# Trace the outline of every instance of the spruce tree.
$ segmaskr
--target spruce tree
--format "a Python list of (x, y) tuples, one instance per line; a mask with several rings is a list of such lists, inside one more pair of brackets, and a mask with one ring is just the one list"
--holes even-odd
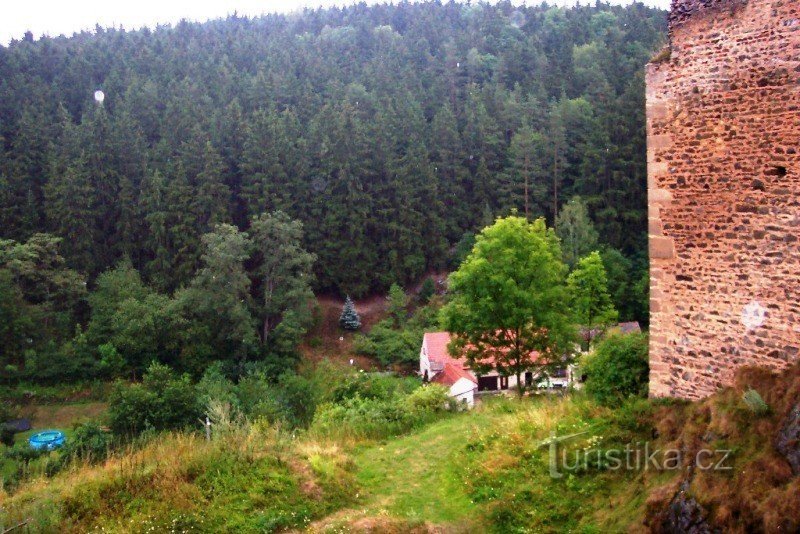
[(353, 331), (360, 329), (361, 325), (360, 317), (355, 308), (355, 306), (351, 298), (347, 296), (346, 300), (339, 319), (339, 324), (343, 329)]

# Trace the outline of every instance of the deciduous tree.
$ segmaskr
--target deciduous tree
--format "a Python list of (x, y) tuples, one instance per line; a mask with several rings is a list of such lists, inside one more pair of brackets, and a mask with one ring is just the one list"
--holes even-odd
[(465, 357), (469, 365), (480, 371), (496, 370), (502, 376), (516, 375), (519, 395), (524, 391), (522, 375), (529, 370), (542, 379), (549, 371), (568, 364), (572, 357), (573, 321), (567, 305), (566, 268), (562, 260), (559, 242), (553, 230), (547, 228), (542, 218), (530, 223), (522, 217), (512, 216), (501, 219), (478, 234), (474, 250), (450, 277), (449, 286), (452, 298), (443, 311), (443, 326), (455, 336), (450, 349), (454, 355)]

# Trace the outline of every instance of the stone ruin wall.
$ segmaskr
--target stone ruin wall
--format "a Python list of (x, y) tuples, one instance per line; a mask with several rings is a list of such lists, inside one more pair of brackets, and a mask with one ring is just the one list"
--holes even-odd
[(737, 366), (755, 365), (781, 368), (798, 358), (800, 350), (800, 0), (673, 0), (669, 26), (670, 45), (647, 66), (647, 117), (650, 269), (651, 282), (650, 395), (702, 399), (730, 381)]

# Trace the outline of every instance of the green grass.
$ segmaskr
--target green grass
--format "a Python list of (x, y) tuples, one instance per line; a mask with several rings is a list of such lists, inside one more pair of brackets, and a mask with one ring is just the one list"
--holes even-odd
[(394, 516), (413, 521), (425, 520), (435, 523), (451, 523), (464, 521), (474, 517), (475, 506), (464, 491), (462, 474), (459, 470), (457, 456), (472, 433), (487, 426), (491, 421), (488, 413), (471, 413), (458, 415), (430, 425), (420, 431), (383, 444), (363, 449), (355, 453), (354, 461), (358, 469), (356, 477), (363, 491), (366, 502), (361, 503), (362, 509), (375, 514), (385, 511)]
[[(436, 531), (453, 532), (574, 532), (585, 533), (647, 531), (658, 503), (668, 503), (684, 471), (612, 470), (605, 464), (562, 470), (563, 478), (550, 478), (548, 449), (540, 445), (554, 432), (561, 436), (589, 430), (558, 446), (567, 451), (608, 451), (654, 439), (654, 424), (660, 424), (656, 445), (674, 447), (706, 434), (711, 412), (723, 417), (715, 423), (732, 434), (725, 446), (744, 450), (735, 463), (770, 467), (772, 459), (763, 457), (763, 432), (749, 432), (750, 418), (734, 394), (695, 405), (669, 405), (638, 398), (608, 409), (579, 394), (560, 398), (490, 399), (472, 411), (444, 415), (401, 436), (381, 440), (309, 433), (291, 434), (262, 424), (244, 424), (208, 443), (198, 434), (166, 434), (115, 455), (104, 465), (76, 467), (53, 478), (27, 481), (17, 492), (3, 496), (16, 517), (35, 517), (41, 527), (37, 530), (85, 531), (103, 527), (108, 531), (129, 532), (133, 523), (142, 531), (258, 532), (291, 529), (330, 532), (366, 531), (396, 533)], [(729, 475), (703, 475), (701, 491), (732, 491), (745, 484), (733, 485)], [(780, 487), (783, 502), (793, 495), (791, 486)], [(762, 417), (751, 424), (773, 424)]]
[[(80, 423), (101, 419), (107, 407), (106, 403), (91, 401), (47, 404), (28, 404), (19, 410), (22, 416), (30, 418), (32, 422), (32, 430), (15, 434), (15, 444), (25, 444), (31, 435), (47, 429), (55, 429), (63, 431), (67, 440), (73, 436), (74, 426)], [(5, 488), (16, 483), (20, 466), (17, 460), (4, 457), (5, 445), (0, 444), (0, 488)], [(32, 462), (28, 468), (28, 472), (35, 475), (43, 469), (47, 459), (43, 457)]]

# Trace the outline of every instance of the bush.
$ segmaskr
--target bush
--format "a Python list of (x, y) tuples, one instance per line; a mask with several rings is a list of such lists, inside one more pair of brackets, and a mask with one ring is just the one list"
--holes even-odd
[(750, 411), (757, 416), (763, 416), (770, 413), (770, 407), (763, 399), (756, 389), (749, 388), (742, 396), (742, 400)]
[(597, 343), (593, 351), (582, 360), (582, 370), (587, 376), (585, 387), (587, 393), (602, 404), (609, 405), (632, 396), (646, 396), (648, 391), (649, 367), (647, 335), (643, 334), (612, 334)]
[[(421, 387), (416, 379), (414, 390), (408, 390), (406, 381), (395, 377), (378, 375), (352, 382), (339, 392), (342, 397), (336, 402), (327, 402), (318, 407), (311, 426), (312, 433), (323, 436), (354, 437), (372, 439), (385, 439), (408, 431), (430, 421), (438, 415), (455, 408), (455, 401), (448, 394), (446, 389), (437, 385)], [(362, 391), (373, 396), (362, 396)]]
[(456, 407), (456, 402), (454, 398), (450, 396), (447, 388), (438, 384), (428, 384), (428, 385), (418, 388), (405, 397), (405, 404), (412, 413), (419, 414), (431, 414), (446, 411), (453, 411)]
[(67, 440), (65, 445), (62, 449), (62, 455), (66, 458), (77, 458), (90, 463), (96, 463), (105, 460), (108, 456), (112, 443), (112, 436), (101, 428), (96, 422), (89, 422), (76, 426), (73, 433)]
[(429, 304), (418, 309), (410, 319), (398, 325), (395, 320), (389, 319), (384, 320), (374, 325), (367, 336), (356, 336), (353, 347), (356, 353), (370, 356), (379, 360), (383, 365), (398, 364), (410, 366), (418, 364), (419, 350), (425, 330), (438, 327), (438, 311), (442, 304), (433, 298)]
[(399, 330), (393, 328), (393, 322), (387, 319), (380, 322), (373, 327), (367, 337), (363, 338), (359, 337), (354, 345), (355, 352), (376, 358), (385, 366), (393, 363), (410, 364), (417, 362), (419, 357), (419, 348), (422, 338), (422, 331), (409, 325)]
[(414, 378), (399, 378), (393, 374), (383, 373), (374, 373), (352, 372), (341, 377), (335, 387), (320, 399), (323, 402), (342, 402), (349, 398), (358, 397), (370, 399), (388, 400), (396, 396), (409, 394), (420, 386), (419, 380)]
[(202, 413), (196, 390), (187, 374), (178, 378), (169, 367), (153, 362), (148, 369), (141, 384), (126, 385), (118, 382), (115, 386), (109, 399), (109, 424), (115, 434), (124, 435), (136, 435), (147, 429), (159, 430), (185, 428), (195, 423)]

